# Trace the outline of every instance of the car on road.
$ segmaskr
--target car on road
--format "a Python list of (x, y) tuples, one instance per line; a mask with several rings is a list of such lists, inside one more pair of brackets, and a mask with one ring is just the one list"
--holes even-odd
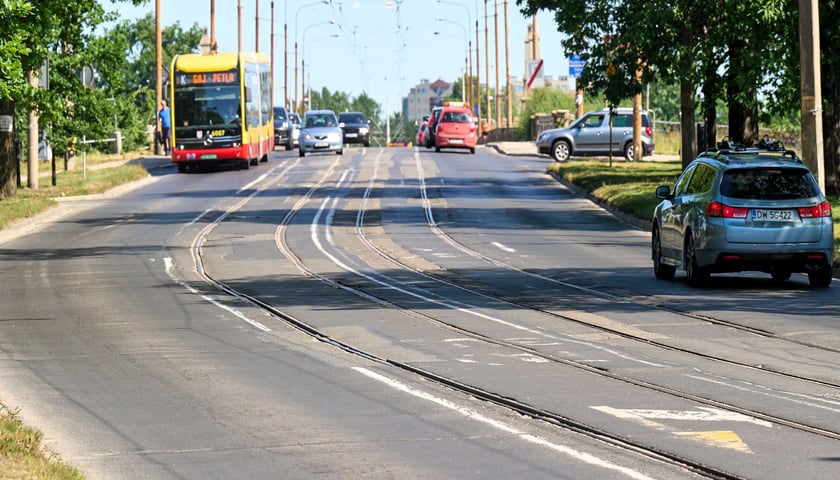
[(343, 131), (344, 144), (362, 143), (365, 147), (370, 147), (370, 125), (364, 114), (360, 112), (342, 112), (338, 114), (339, 124)]
[(426, 134), (424, 137), (424, 146), (427, 148), (432, 148), (435, 144), (435, 130), (442, 111), (444, 107), (442, 106), (436, 106), (432, 108), (431, 114), (429, 117), (427, 129)]
[(299, 147), (299, 156), (304, 157), (307, 153), (326, 152), (334, 152), (340, 155), (343, 154), (343, 133), (338, 121), (337, 117), (332, 110), (311, 110), (304, 113), (300, 134)]
[(301, 117), (295, 112), (289, 112), (290, 126), (292, 141), (293, 148), (297, 148), (299, 146), (299, 142), (301, 125)]
[[(549, 155), (556, 161), (566, 161), (572, 156), (583, 156), (619, 154), (628, 160), (634, 160), (633, 129), (633, 108), (616, 108), (612, 115), (612, 127), (610, 127), (611, 109), (604, 109), (586, 113), (567, 127), (545, 130), (539, 134), (536, 144), (540, 153)], [(650, 120), (646, 111), (642, 111), (642, 142), (643, 156), (654, 154), (654, 145)]]
[(685, 270), (688, 283), (693, 286), (700, 286), (707, 282), (712, 273), (759, 271), (769, 273), (775, 281), (785, 281), (795, 272), (805, 272), (812, 287), (828, 287), (832, 280), (833, 250), (833, 221), (831, 207), (812, 174), (794, 152), (764, 140), (759, 148), (746, 148), (725, 142), (716, 149), (703, 153), (685, 168), (672, 188), (667, 185), (657, 187), (655, 193), (661, 201), (653, 212), (651, 246), (654, 273), (657, 278), (672, 280), (678, 268)]
[(289, 114), (285, 108), (281, 106), (274, 106), (274, 143), (275, 147), (283, 145), (287, 151), (294, 148), (295, 146), (292, 135), (293, 128), (291, 124)]
[(454, 106), (444, 105), (435, 128), (434, 143), (436, 152), (440, 152), (442, 148), (447, 148), (468, 149), (470, 153), (475, 153), (475, 148), (477, 141), (477, 129), (476, 125), (473, 121), (470, 109), (468, 105), (460, 105)]
[(425, 137), (427, 136), (428, 126), (428, 120), (423, 120), (419, 125), (418, 130), (416, 134), (415, 142), (416, 146), (425, 145)]

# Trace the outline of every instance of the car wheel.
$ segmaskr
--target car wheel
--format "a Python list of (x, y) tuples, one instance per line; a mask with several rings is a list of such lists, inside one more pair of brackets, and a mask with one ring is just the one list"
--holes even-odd
[(633, 161), (635, 159), (634, 155), (635, 147), (634, 149), (634, 144), (632, 142), (628, 142), (624, 149), (624, 156), (625, 160), (629, 161)]
[(250, 169), (250, 166), (251, 164), (249, 159), (246, 159), (241, 161), (241, 169), (245, 169), (246, 170)]
[(365, 142), (364, 145), (366, 147), (370, 147), (370, 142)]
[(181, 162), (177, 164), (178, 172), (181, 173), (186, 173), (187, 171), (187, 164), (183, 162)]
[(340, 149), (336, 151), (337, 156), (338, 155), (342, 155), (343, 153), (343, 149)]
[(440, 152), (441, 150), (441, 148), (437, 146), (435, 146), (435, 150), (436, 152)]
[(811, 287), (818, 288), (823, 288), (827, 287), (831, 284), (833, 271), (832, 266), (828, 265), (820, 269), (815, 271), (809, 271), (808, 276)]
[(555, 161), (562, 162), (568, 160), (570, 153), (570, 146), (568, 142), (564, 140), (557, 140), (552, 146), (551, 152), (553, 157)]
[(694, 242), (689, 231), (689, 235), (686, 242), (685, 255), (687, 281), (690, 286), (697, 287), (705, 285), (709, 278), (709, 273), (707, 269), (699, 267), (697, 264), (696, 252)]
[(299, 157), (305, 157), (305, 153), (303, 149), (301, 149), (303, 148), (299, 149)]
[(471, 154), (474, 154), (475, 152), (475, 148), (471, 148), (469, 149)]
[(251, 159), (250, 160), (250, 165), (257, 166), (259, 163), (259, 159), (257, 158), (253, 158)]
[(674, 280), (676, 269), (674, 266), (662, 263), (661, 235), (658, 228), (654, 228), (652, 235), (652, 255), (655, 277), (664, 280)]

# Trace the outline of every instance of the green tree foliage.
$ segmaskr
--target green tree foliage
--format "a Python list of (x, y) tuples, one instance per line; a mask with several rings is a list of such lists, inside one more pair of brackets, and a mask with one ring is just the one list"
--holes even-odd
[(25, 28), (26, 23), (33, 14), (33, 7), (29, 2), (21, 0), (0, 1), (0, 18), (4, 18), (0, 25), (0, 64), (0, 100), (11, 100), (15, 93), (23, 89), (25, 78), (23, 66), (23, 60), (31, 51), (29, 45), (31, 41), (30, 31)]
[(694, 149), (694, 117), (698, 91), (706, 124), (713, 127), (717, 116), (718, 100), (723, 99), (728, 103), (729, 136), (748, 143), (756, 140), (762, 99), (792, 78), (783, 66), (798, 42), (789, 35), (789, 26), (796, 24), (796, 3), (791, 0), (717, 0), (710, 2), (697, 2), (693, 0), (677, 0), (665, 6), (661, 3), (638, 0), (516, 0), (525, 13), (532, 14), (543, 8), (551, 11), (559, 30), (568, 36), (563, 45), (567, 52), (579, 52), (586, 62), (580, 82), (590, 90), (602, 93), (612, 105), (641, 91), (644, 85), (655, 80), (680, 86), (679, 96), (683, 137), (682, 147), (684, 163)]

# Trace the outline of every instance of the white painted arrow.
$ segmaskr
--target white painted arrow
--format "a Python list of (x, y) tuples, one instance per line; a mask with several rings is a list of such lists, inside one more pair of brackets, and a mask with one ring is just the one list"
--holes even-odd
[(621, 419), (636, 421), (648, 427), (665, 432), (669, 432), (678, 437), (691, 439), (711, 446), (732, 449), (748, 454), (753, 453), (734, 431), (722, 430), (681, 432), (655, 420), (709, 421), (718, 422), (727, 421), (742, 422), (767, 427), (773, 427), (770, 422), (734, 412), (708, 407), (700, 407), (696, 410), (662, 410), (640, 409), (621, 409), (605, 406), (593, 406), (594, 409)]
[(620, 409), (604, 406), (593, 406), (592, 408), (620, 418), (633, 419), (664, 420), (716, 421), (745, 422), (767, 427), (772, 427), (771, 423), (766, 421), (738, 413), (710, 407), (700, 407), (696, 410), (663, 410), (641, 409)]

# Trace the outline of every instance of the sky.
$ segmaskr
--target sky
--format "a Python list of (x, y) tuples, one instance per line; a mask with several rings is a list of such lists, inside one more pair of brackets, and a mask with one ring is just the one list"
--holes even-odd
[[(274, 0), (275, 103), (280, 103), (285, 96), (284, 78), (288, 78), (288, 95), (293, 102), (295, 95), (295, 42), (298, 46), (298, 102), (303, 78), (302, 59), (306, 65), (307, 88), (346, 92), (353, 98), (365, 93), (379, 103), (386, 112), (401, 111), (402, 98), (424, 79), (430, 82), (440, 79), (450, 83), (463, 75), (470, 41), (472, 69), (475, 76), (475, 22), (478, 15), (481, 82), (485, 85), (485, 1), (489, 12), (490, 84), (494, 87), (496, 74), (494, 4), (498, 4), (500, 87), (506, 82), (504, 2), (491, 0), (330, 0)], [(239, 42), (238, 4), (242, 5), (242, 51), (254, 51), (259, 41), (259, 51), (271, 55), (271, 0), (215, 0), (215, 29), (219, 51), (237, 51)], [(541, 11), (537, 20), (544, 75), (556, 78), (569, 74), (569, 63), (551, 14)], [(178, 23), (184, 30), (196, 25), (209, 28), (211, 21), (211, 0), (161, 0), (161, 25), (168, 26)], [(521, 80), (525, 74), (525, 38), (531, 18), (522, 15), (514, 0), (508, 0), (509, 71), (512, 78)], [(134, 7), (129, 4), (102, 2), (105, 9), (118, 11), (122, 19), (138, 18), (155, 11), (155, 1), (151, 0), (145, 7)], [(259, 40), (255, 37), (259, 24)]]

